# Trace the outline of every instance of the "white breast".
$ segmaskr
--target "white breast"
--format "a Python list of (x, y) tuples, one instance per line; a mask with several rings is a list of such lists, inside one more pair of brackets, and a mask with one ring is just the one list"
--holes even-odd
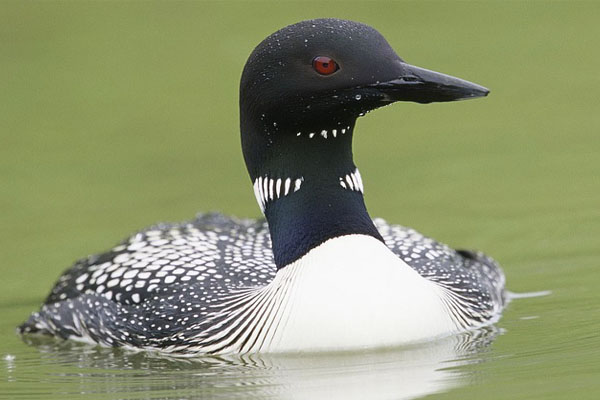
[(330, 240), (315, 248), (299, 260), (281, 270), (270, 286), (282, 285), (279, 275), (286, 277), (286, 284), (292, 285), (287, 292), (286, 306), (281, 310), (281, 322), (271, 338), (267, 351), (331, 350), (388, 346), (426, 340), (459, 331), (440, 297), (444, 295), (438, 286), (422, 277), (394, 254), (381, 242), (370, 236), (358, 235), (350, 235)]

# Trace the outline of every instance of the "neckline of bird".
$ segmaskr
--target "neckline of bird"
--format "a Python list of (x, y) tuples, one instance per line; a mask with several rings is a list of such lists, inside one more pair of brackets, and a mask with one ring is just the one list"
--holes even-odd
[[(300, 191), (305, 180), (304, 176), (291, 177), (287, 176), (281, 177), (272, 177), (267, 174), (262, 174), (255, 179), (253, 183), (254, 193), (257, 201), (263, 213), (265, 212), (266, 206), (272, 202)], [(337, 184), (343, 189), (364, 194), (364, 188), (362, 178), (358, 168), (354, 168), (354, 170), (336, 178)]]

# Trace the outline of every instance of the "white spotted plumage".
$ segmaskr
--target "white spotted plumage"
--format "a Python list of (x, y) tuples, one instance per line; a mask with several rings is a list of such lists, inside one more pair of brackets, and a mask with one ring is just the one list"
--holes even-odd
[[(21, 328), (23, 332), (42, 331), (66, 338), (96, 342), (109, 346), (118, 345), (145, 348), (180, 354), (195, 354), (211, 352), (280, 351), (297, 349), (349, 348), (353, 345), (370, 345), (426, 339), (426, 335), (445, 334), (493, 322), (499, 317), (503, 301), (504, 276), (494, 261), (479, 253), (459, 253), (408, 228), (391, 225), (380, 219), (374, 220), (388, 247), (370, 237), (352, 235), (328, 241), (278, 273), (273, 261), (267, 224), (263, 221), (237, 220), (217, 214), (207, 214), (187, 223), (176, 225), (161, 225), (135, 235), (108, 253), (81, 260), (61, 277), (42, 308)], [(366, 325), (366, 312), (357, 312), (371, 301), (376, 301), (378, 318), (391, 315), (390, 321), (378, 321), (389, 327), (406, 323), (395, 337), (388, 336), (388, 330), (370, 331)], [(344, 324), (334, 314), (348, 311), (356, 330), (345, 339), (327, 339), (327, 332), (338, 332)], [(391, 291), (382, 298), (394, 304), (395, 309), (383, 305), (382, 300), (365, 300), (371, 290), (381, 294), (383, 289), (374, 282), (366, 284), (368, 278), (386, 282)], [(436, 316), (437, 326), (432, 319), (426, 334), (418, 328), (420, 324), (410, 324), (411, 311)], [(324, 324), (323, 329), (304, 336), (299, 324), (311, 315), (315, 318), (309, 325)], [(418, 296), (427, 296), (429, 305), (404, 313), (400, 304), (414, 304)], [(358, 273), (367, 256), (371, 267), (378, 268), (378, 274)], [(344, 265), (348, 268), (344, 280), (335, 281)], [(312, 303), (296, 294), (313, 292)], [(391, 267), (399, 269), (402, 279), (393, 278), (396, 273), (387, 273)], [(316, 303), (327, 300), (332, 308), (319, 308)], [(227, 333), (241, 333), (248, 341), (237, 339)], [(256, 323), (250, 324), (244, 317), (255, 316)], [(411, 298), (392, 297), (403, 292)], [(362, 291), (363, 296), (348, 297)], [(283, 290), (284, 282), (290, 286)]]

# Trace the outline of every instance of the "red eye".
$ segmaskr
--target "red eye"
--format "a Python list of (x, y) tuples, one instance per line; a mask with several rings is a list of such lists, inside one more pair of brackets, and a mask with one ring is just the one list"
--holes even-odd
[(319, 74), (324, 75), (330, 75), (337, 71), (339, 68), (338, 64), (331, 58), (326, 56), (318, 56), (313, 59), (313, 67)]

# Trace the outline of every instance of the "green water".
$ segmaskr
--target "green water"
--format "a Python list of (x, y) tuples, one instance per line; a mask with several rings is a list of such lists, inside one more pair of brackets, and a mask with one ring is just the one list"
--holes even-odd
[[(600, 4), (579, 2), (514, 2), (280, 3), (4, 2), (0, 3), (0, 299), (0, 398), (32, 399), (257, 398), (397, 399), (425, 397), (437, 399), (597, 399), (600, 395), (600, 128)], [(244, 60), (258, 41), (281, 26), (306, 18), (330, 16), (360, 20), (379, 29), (403, 58), (416, 65), (463, 77), (491, 88), (488, 99), (437, 105), (396, 104), (359, 119), (354, 154), (366, 184), (366, 200), (372, 215), (415, 228), (453, 246), (483, 249), (502, 263), (512, 292), (552, 291), (551, 295), (512, 301), (495, 329), (415, 347), (361, 353), (276, 356), (180, 361), (45, 339), (24, 343), (13, 328), (37, 308), (59, 274), (77, 258), (105, 249), (137, 229), (159, 221), (181, 221), (200, 211), (217, 210), (240, 216), (259, 216), (239, 148), (236, 87)]]

